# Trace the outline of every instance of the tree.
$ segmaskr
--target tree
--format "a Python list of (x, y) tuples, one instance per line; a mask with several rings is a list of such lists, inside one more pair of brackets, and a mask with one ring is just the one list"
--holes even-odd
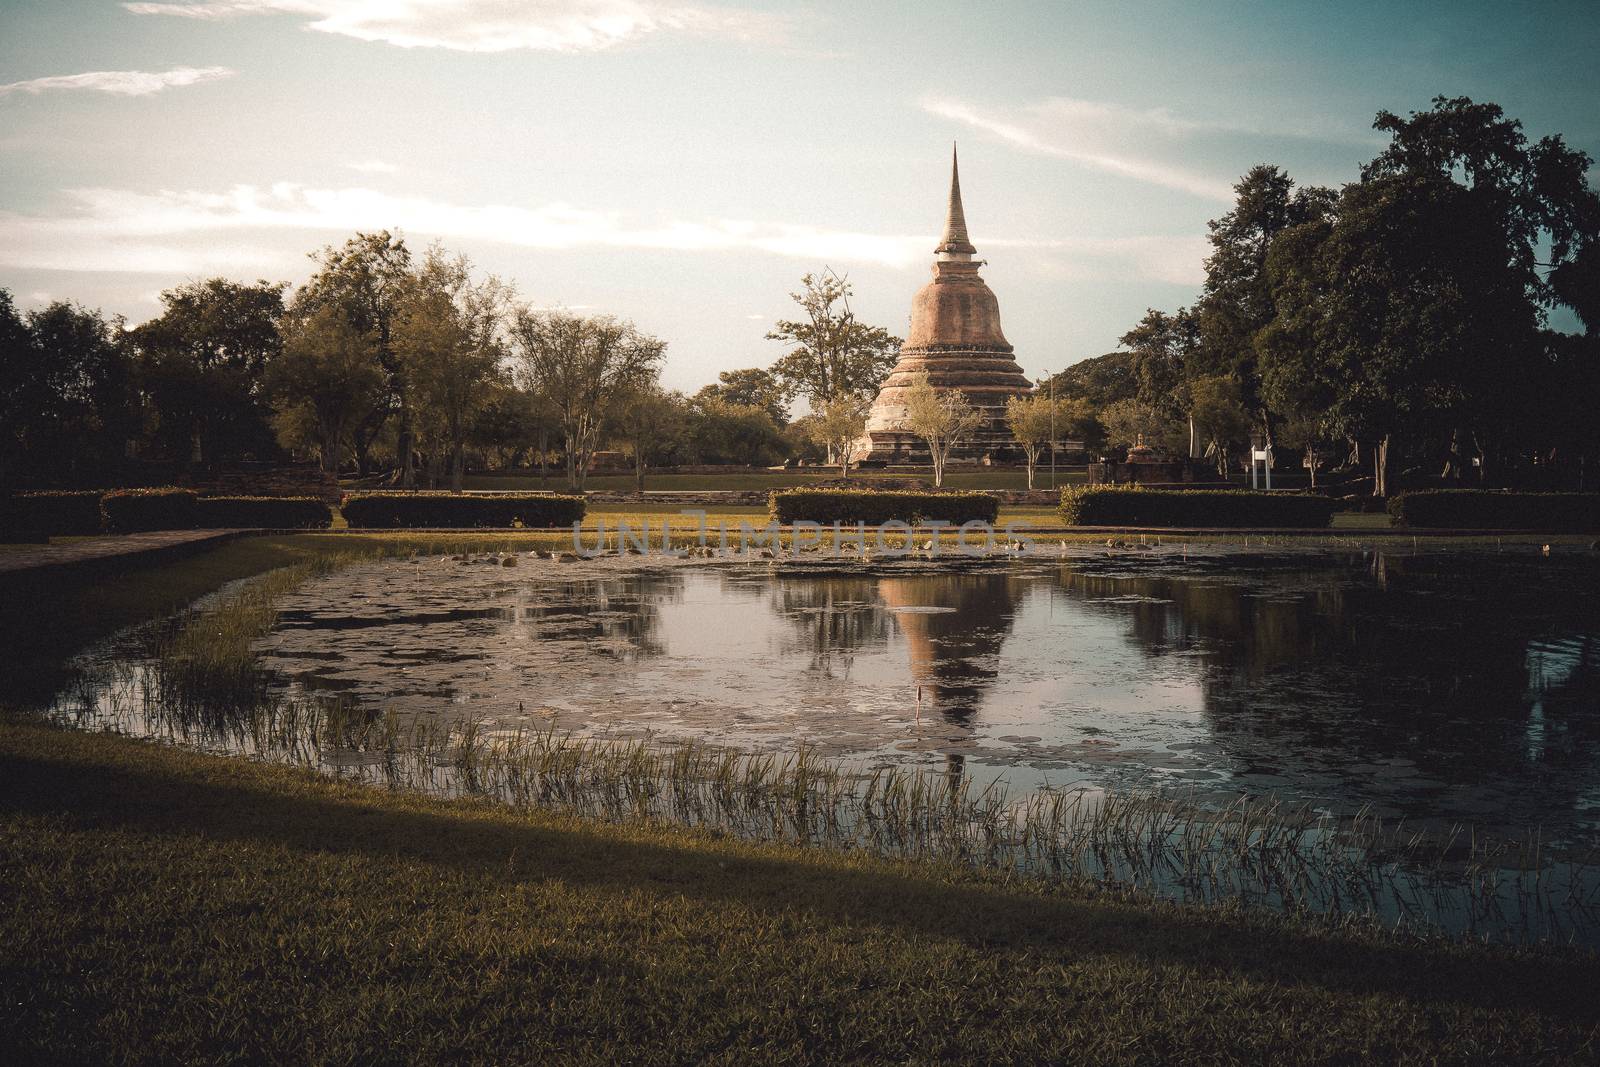
[(1208, 444), (1206, 451), (1216, 458), (1218, 474), (1227, 475), (1234, 445), (1243, 442), (1249, 437), (1252, 420), (1243, 400), (1242, 389), (1238, 381), (1226, 375), (1215, 375), (1195, 379), (1188, 386), (1191, 431)]
[(1142, 442), (1153, 441), (1166, 444), (1174, 437), (1175, 424), (1159, 412), (1130, 397), (1111, 403), (1100, 411), (1099, 420), (1104, 427), (1107, 443), (1114, 447), (1129, 447)]
[(807, 425), (813, 441), (822, 446), (828, 459), (840, 465), (842, 477), (848, 479), (851, 464), (860, 450), (865, 431), (870, 401), (858, 395), (840, 395), (825, 402)]
[(320, 267), (296, 295), (296, 308), (305, 315), (330, 306), (343, 313), (355, 332), (373, 337), (373, 355), (384, 377), (385, 395), (382, 403), (373, 407), (351, 432), (359, 461), (386, 420), (392, 416), (397, 424), (396, 442), (397, 480), (404, 488), (415, 485), (415, 424), (411, 389), (394, 343), (394, 325), (399, 303), (412, 282), (412, 258), (403, 238), (386, 230), (375, 233), (358, 233), (338, 248), (327, 246), (313, 256)]
[(309, 428), (314, 435), (323, 469), (335, 474), (341, 469), (345, 445), (354, 427), (383, 402), (384, 376), (375, 355), (376, 337), (356, 330), (340, 307), (326, 306), (304, 316), (290, 316), (282, 354), (268, 367), (266, 385), (278, 406), (280, 435), (292, 443), (299, 427)]
[(153, 409), (155, 435), (168, 454), (192, 461), (235, 456), (271, 448), (270, 411), (261, 387), (265, 368), (282, 350), (281, 324), (286, 283), (259, 282), (249, 285), (218, 277), (184, 285), (162, 293), (163, 313), (131, 331), (130, 338), (139, 368), (141, 386)]
[(1276, 165), (1258, 165), (1245, 174), (1235, 186), (1235, 208), (1209, 224), (1212, 253), (1206, 261), (1206, 282), (1196, 310), (1199, 341), (1192, 370), (1195, 375), (1227, 375), (1238, 383), (1243, 404), (1271, 435), (1270, 419), (1260, 397), (1257, 336), (1277, 315), (1270, 282), (1266, 273), (1266, 261), (1277, 235), (1291, 227), (1328, 216), (1337, 194), (1318, 186), (1296, 190), (1292, 179)]
[(788, 402), (783, 384), (772, 371), (759, 367), (719, 372), (719, 383), (703, 387), (696, 396), (715, 396), (732, 404), (759, 407), (768, 412), (775, 424), (781, 426), (788, 422)]
[(867, 325), (856, 320), (848, 304), (852, 289), (847, 280), (830, 272), (822, 276), (807, 274), (802, 278), (803, 290), (790, 296), (806, 312), (804, 320), (779, 320), (766, 338), (790, 344), (790, 350), (773, 365), (772, 372), (789, 397), (804, 396), (817, 408), (839, 395), (872, 396), (895, 363), (902, 341), (882, 328)]
[(697, 395), (689, 404), (689, 423), (683, 446), (696, 463), (733, 463), (766, 466), (780, 461), (791, 453), (788, 439), (766, 410), (758, 406), (733, 404), (716, 396)]
[(984, 422), (983, 413), (972, 406), (959, 390), (935, 390), (924, 371), (914, 375), (905, 395), (907, 428), (928, 445), (932, 462), (935, 487), (942, 487), (946, 464), (951, 451), (975, 432)]
[[(1373, 126), (1392, 135), (1391, 144), (1362, 170), (1363, 181), (1408, 177), (1450, 184), (1462, 192), (1477, 223), (1498, 236), (1500, 261), (1482, 259), (1473, 264), (1476, 277), (1467, 284), (1503, 293), (1519, 288), (1529, 309), (1502, 324), (1521, 334), (1530, 313), (1536, 330), (1548, 328), (1550, 312), (1564, 304), (1593, 332), (1600, 316), (1600, 196), (1588, 183), (1587, 172), (1594, 161), (1585, 153), (1567, 147), (1560, 136), (1547, 136), (1530, 146), (1517, 120), (1507, 118), (1497, 105), (1441, 96), (1434, 99), (1432, 109), (1403, 119), (1387, 111), (1380, 112)], [(1456, 425), (1450, 428), (1446, 473), (1459, 476), (1464, 466), (1463, 452), (1473, 450), (1481, 477), (1511, 456), (1507, 441), (1520, 438), (1524, 455), (1546, 434), (1545, 410), (1550, 398), (1535, 390), (1548, 371), (1550, 346), (1523, 338), (1508, 352), (1498, 344), (1473, 346), (1481, 358), (1462, 367), (1463, 394)], [(1486, 273), (1497, 269), (1504, 276), (1490, 283)]]
[[(1187, 379), (1195, 373), (1195, 356), (1199, 339), (1198, 317), (1181, 307), (1175, 314), (1169, 315), (1150, 308), (1139, 325), (1122, 336), (1118, 342), (1130, 350), (1136, 387), (1135, 397), (1141, 406), (1165, 421), (1176, 421), (1189, 415), (1190, 405), (1187, 390)], [(1191, 458), (1195, 453), (1194, 428), (1191, 416), (1189, 451)]]
[(1058, 400), (1076, 398), (1086, 400), (1096, 411), (1116, 401), (1133, 397), (1138, 393), (1139, 382), (1136, 366), (1136, 358), (1133, 353), (1119, 351), (1079, 361), (1054, 376), (1049, 383), (1040, 383), (1040, 388), (1055, 395)]
[(480, 391), (481, 399), (470, 425), (467, 444), (484, 457), (486, 465), (502, 468), (512, 468), (524, 465), (529, 453), (538, 448), (539, 415), (536, 397), (516, 384), (509, 367), (501, 366)]
[(511, 299), (510, 289), (493, 276), (475, 284), (470, 277), (470, 265), (464, 256), (448, 256), (437, 246), (429, 249), (420, 267), (398, 302), (392, 336), (398, 364), (411, 391), (414, 421), (440, 446), (433, 454), (449, 457), (451, 489), (458, 492), (464, 487), (465, 447), (476, 416), (488, 398), (489, 387), (507, 353), (500, 337)]
[(0, 288), (0, 490), (16, 479), (18, 466), (29, 453), (31, 441), (39, 432), (39, 419), (48, 409), (52, 400), (49, 371), (28, 325), (16, 310), (10, 292)]
[(1279, 318), (1263, 336), (1273, 392), (1294, 400), (1297, 411), (1320, 407), (1327, 430), (1344, 438), (1373, 442), (1375, 494), (1388, 494), (1390, 453), (1400, 434), (1438, 437), (1480, 416), (1485, 384), (1537, 341), (1533, 309), (1506, 267), (1504, 234), (1488, 202), (1447, 179), (1409, 175), (1370, 179), (1345, 187), (1335, 222), (1299, 228), (1275, 250), (1270, 269), (1279, 295)]
[(7, 293), (0, 309), (0, 356), (5, 374), (0, 386), (6, 420), (2, 428), (17, 478), (24, 473), (47, 484), (83, 481), (101, 485), (112, 479), (139, 429), (139, 412), (133, 364), (120, 322), (107, 322), (99, 312), (57, 301), (18, 320)]
[(1054, 449), (1060, 433), (1066, 429), (1067, 415), (1064, 402), (1055, 400), (1036, 392), (1028, 397), (1013, 396), (1007, 399), (1006, 419), (1013, 436), (1022, 448), (1026, 459), (1027, 488), (1033, 490), (1038, 458), (1046, 446)]
[(655, 380), (664, 355), (665, 343), (641, 332), (632, 324), (607, 316), (581, 317), (565, 311), (535, 311), (524, 307), (516, 312), (510, 336), (523, 378), (547, 398), (564, 439), (568, 485), (581, 490), (597, 446), (604, 412), (617, 393)]
[(633, 457), (637, 491), (644, 492), (646, 470), (650, 464), (662, 462), (681, 446), (687, 427), (687, 402), (681, 394), (666, 391), (654, 382), (643, 382), (619, 392), (614, 400), (614, 413), (610, 421), (614, 435), (626, 443)]

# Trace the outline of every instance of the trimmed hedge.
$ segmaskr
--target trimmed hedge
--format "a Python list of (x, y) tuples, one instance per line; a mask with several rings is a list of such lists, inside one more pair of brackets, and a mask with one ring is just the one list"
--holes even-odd
[(114, 490), (103, 495), (100, 501), (102, 521), (106, 530), (117, 533), (164, 530), (193, 529), (196, 524), (196, 494), (191, 490), (167, 487), (158, 488)]
[(1000, 498), (990, 493), (957, 491), (928, 492), (834, 488), (800, 488), (771, 492), (769, 499), (769, 517), (780, 524), (790, 525), (797, 521), (877, 525), (890, 521), (900, 521), (915, 525), (920, 522), (941, 521), (956, 524), (972, 521), (996, 523)]
[(1285, 492), (1261, 492), (1245, 490), (1153, 490), (1131, 485), (1088, 485), (1063, 488), (1060, 510), (1066, 525), (1093, 526), (1322, 528), (1330, 525), (1334, 502), (1327, 497)]
[(328, 505), (316, 497), (272, 497), (219, 496), (199, 498), (196, 504), (196, 526), (203, 528), (323, 529), (331, 526), (332, 514)]
[(583, 496), (548, 493), (506, 493), (458, 494), (440, 491), (354, 493), (345, 495), (342, 508), (345, 519), (352, 528), (470, 528), (523, 526), (528, 527), (566, 527), (582, 520), (587, 505)]
[(1600, 493), (1520, 493), (1479, 490), (1422, 490), (1402, 493), (1388, 499), (1388, 511), (1396, 525), (1418, 528), (1495, 529), (1557, 532), (1600, 532)]
[(102, 493), (98, 490), (46, 490), (16, 494), (9, 503), (12, 511), (10, 522), (14, 529), (42, 537), (94, 535), (102, 532), (100, 502)]

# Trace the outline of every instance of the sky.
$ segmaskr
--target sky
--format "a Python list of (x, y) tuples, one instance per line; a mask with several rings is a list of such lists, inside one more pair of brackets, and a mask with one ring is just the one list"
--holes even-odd
[(1170, 310), (1194, 300), (1203, 276), (1206, 222), (1228, 211), (1231, 185), (1255, 163), (1278, 163), (1302, 184), (1343, 184), (1384, 144), (1370, 126), (1377, 110), (1422, 111), (1437, 94), (1498, 102), (1535, 137), (1551, 132), (1600, 157), (1600, 3), (1044, 2), (699, 3), (694, 0), (0, 0), (0, 284), (26, 309), (66, 298), (138, 322), (159, 313), (162, 290), (211, 275), (301, 283), (313, 267), (307, 253), (363, 230), (401, 229), (416, 248), (437, 240), (515, 285), (530, 305), (620, 315), (669, 343), (664, 383), (690, 392), (729, 369), (770, 364), (784, 349), (765, 337), (805, 273), (832, 269), (852, 282), (856, 315), (902, 335), (943, 224), (951, 142), (959, 142), (967, 223), (1022, 367), (1032, 377), (1111, 350), (1149, 306)]

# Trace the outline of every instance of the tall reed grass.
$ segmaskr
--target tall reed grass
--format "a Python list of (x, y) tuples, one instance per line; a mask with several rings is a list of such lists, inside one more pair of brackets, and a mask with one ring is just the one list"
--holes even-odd
[(1387, 821), (1366, 810), (1346, 818), (1271, 797), (1224, 802), (1194, 794), (1045, 789), (1013, 797), (1000, 779), (979, 784), (969, 775), (935, 767), (842, 764), (804, 746), (788, 752), (749, 752), (706, 744), (584, 736), (530, 727), (500, 728), (472, 720), (431, 721), (333, 699), (286, 699), (264, 674), (251, 648), (273, 625), (275, 599), (304, 580), (346, 561), (335, 556), (268, 573), (206, 611), (189, 613), (155, 631), (145, 661), (117, 661), (61, 701), (55, 715), (76, 725), (113, 730), (209, 750), (298, 765), (399, 789), (481, 797), (522, 808), (549, 808), (612, 822), (647, 820), (718, 833), (995, 869), (1022, 876), (1064, 879), (1114, 890), (1207, 902), (1262, 905), (1330, 920), (1380, 920), (1413, 928), (1516, 941), (1577, 940), (1600, 945), (1600, 873), (1595, 854), (1553, 856), (1537, 829), (1515, 840), (1488, 839), (1463, 826), (1441, 834)]

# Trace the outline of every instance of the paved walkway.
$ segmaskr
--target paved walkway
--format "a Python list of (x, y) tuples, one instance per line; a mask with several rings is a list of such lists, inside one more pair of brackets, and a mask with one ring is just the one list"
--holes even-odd
[(246, 532), (241, 530), (182, 530), (149, 532), (86, 538), (49, 544), (0, 547), (0, 578), (22, 574), (112, 564), (119, 566), (141, 564), (163, 558), (187, 554), (233, 540)]

